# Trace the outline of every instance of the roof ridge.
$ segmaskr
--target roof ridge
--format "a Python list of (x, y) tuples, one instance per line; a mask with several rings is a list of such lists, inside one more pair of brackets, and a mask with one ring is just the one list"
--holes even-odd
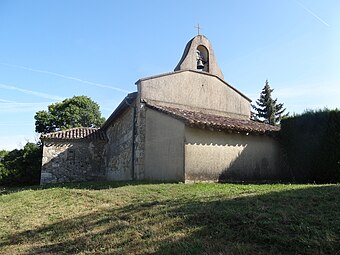
[(106, 133), (99, 128), (89, 127), (75, 127), (73, 128), (68, 129), (64, 130), (61, 130), (54, 132), (43, 134), (40, 137), (41, 140), (57, 139), (58, 140), (78, 140), (82, 139), (95, 140), (107, 140)]

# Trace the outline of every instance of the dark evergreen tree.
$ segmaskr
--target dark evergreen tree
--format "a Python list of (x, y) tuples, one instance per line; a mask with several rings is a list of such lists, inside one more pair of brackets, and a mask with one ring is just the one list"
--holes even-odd
[(288, 115), (288, 113), (286, 114), (283, 113), (287, 110), (284, 108), (282, 103), (277, 103), (277, 99), (273, 99), (272, 96), (273, 89), (271, 89), (269, 85), (268, 80), (266, 80), (265, 85), (261, 92), (260, 97), (257, 101), (256, 99), (256, 105), (252, 105), (252, 108), (256, 111), (252, 113), (252, 119), (272, 125), (278, 125), (283, 117), (289, 116)]

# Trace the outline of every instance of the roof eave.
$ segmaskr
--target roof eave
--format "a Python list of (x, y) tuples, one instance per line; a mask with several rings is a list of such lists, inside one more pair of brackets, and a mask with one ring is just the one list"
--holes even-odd
[(147, 107), (151, 109), (155, 110), (168, 115), (183, 122), (186, 126), (199, 128), (201, 129), (205, 129), (218, 131), (222, 131), (232, 133), (244, 134), (249, 135), (247, 134), (258, 135), (264, 135), (273, 137), (277, 137), (280, 131), (280, 129), (273, 129), (269, 130), (264, 127), (262, 129), (250, 128), (251, 127), (240, 128), (234, 125), (226, 126), (224, 125), (212, 124), (194, 121), (195, 120), (190, 120), (182, 116), (175, 113), (154, 105), (146, 104)]
[(136, 100), (137, 96), (137, 92), (132, 92), (134, 93), (129, 93), (121, 102), (118, 106), (110, 116), (105, 122), (102, 126), (101, 129), (104, 130), (109, 126), (111, 122), (115, 119), (126, 109)]

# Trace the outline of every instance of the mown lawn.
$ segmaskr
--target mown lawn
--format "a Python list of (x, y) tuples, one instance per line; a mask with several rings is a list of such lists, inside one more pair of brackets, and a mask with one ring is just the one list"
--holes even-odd
[(184, 254), (340, 254), (340, 185), (283, 185), (279, 184), (267, 185), (217, 184), (154, 184), (106, 182), (60, 185), (41, 187), (33, 187), (19, 190), (11, 189), (0, 189), (0, 254)]

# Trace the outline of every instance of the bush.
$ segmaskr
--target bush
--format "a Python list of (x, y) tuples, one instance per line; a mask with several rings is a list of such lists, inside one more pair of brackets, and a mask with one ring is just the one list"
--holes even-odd
[(312, 182), (321, 183), (340, 182), (340, 110), (327, 110), (309, 111), (301, 115), (288, 118), (282, 121), (281, 126), (281, 140), (283, 145), (286, 150), (289, 164), (293, 175), (296, 181), (301, 182)]
[(8, 171), (5, 167), (3, 163), (3, 159), (9, 152), (5, 150), (1, 150), (0, 153), (0, 184), (4, 178), (8, 175)]
[(42, 150), (42, 146), (32, 143), (27, 143), (24, 148), (19, 150), (17, 149), (8, 152), (4, 151), (1, 151), (0, 158), (0, 184), (3, 185), (15, 185), (15, 186), (39, 184), (40, 180)]

